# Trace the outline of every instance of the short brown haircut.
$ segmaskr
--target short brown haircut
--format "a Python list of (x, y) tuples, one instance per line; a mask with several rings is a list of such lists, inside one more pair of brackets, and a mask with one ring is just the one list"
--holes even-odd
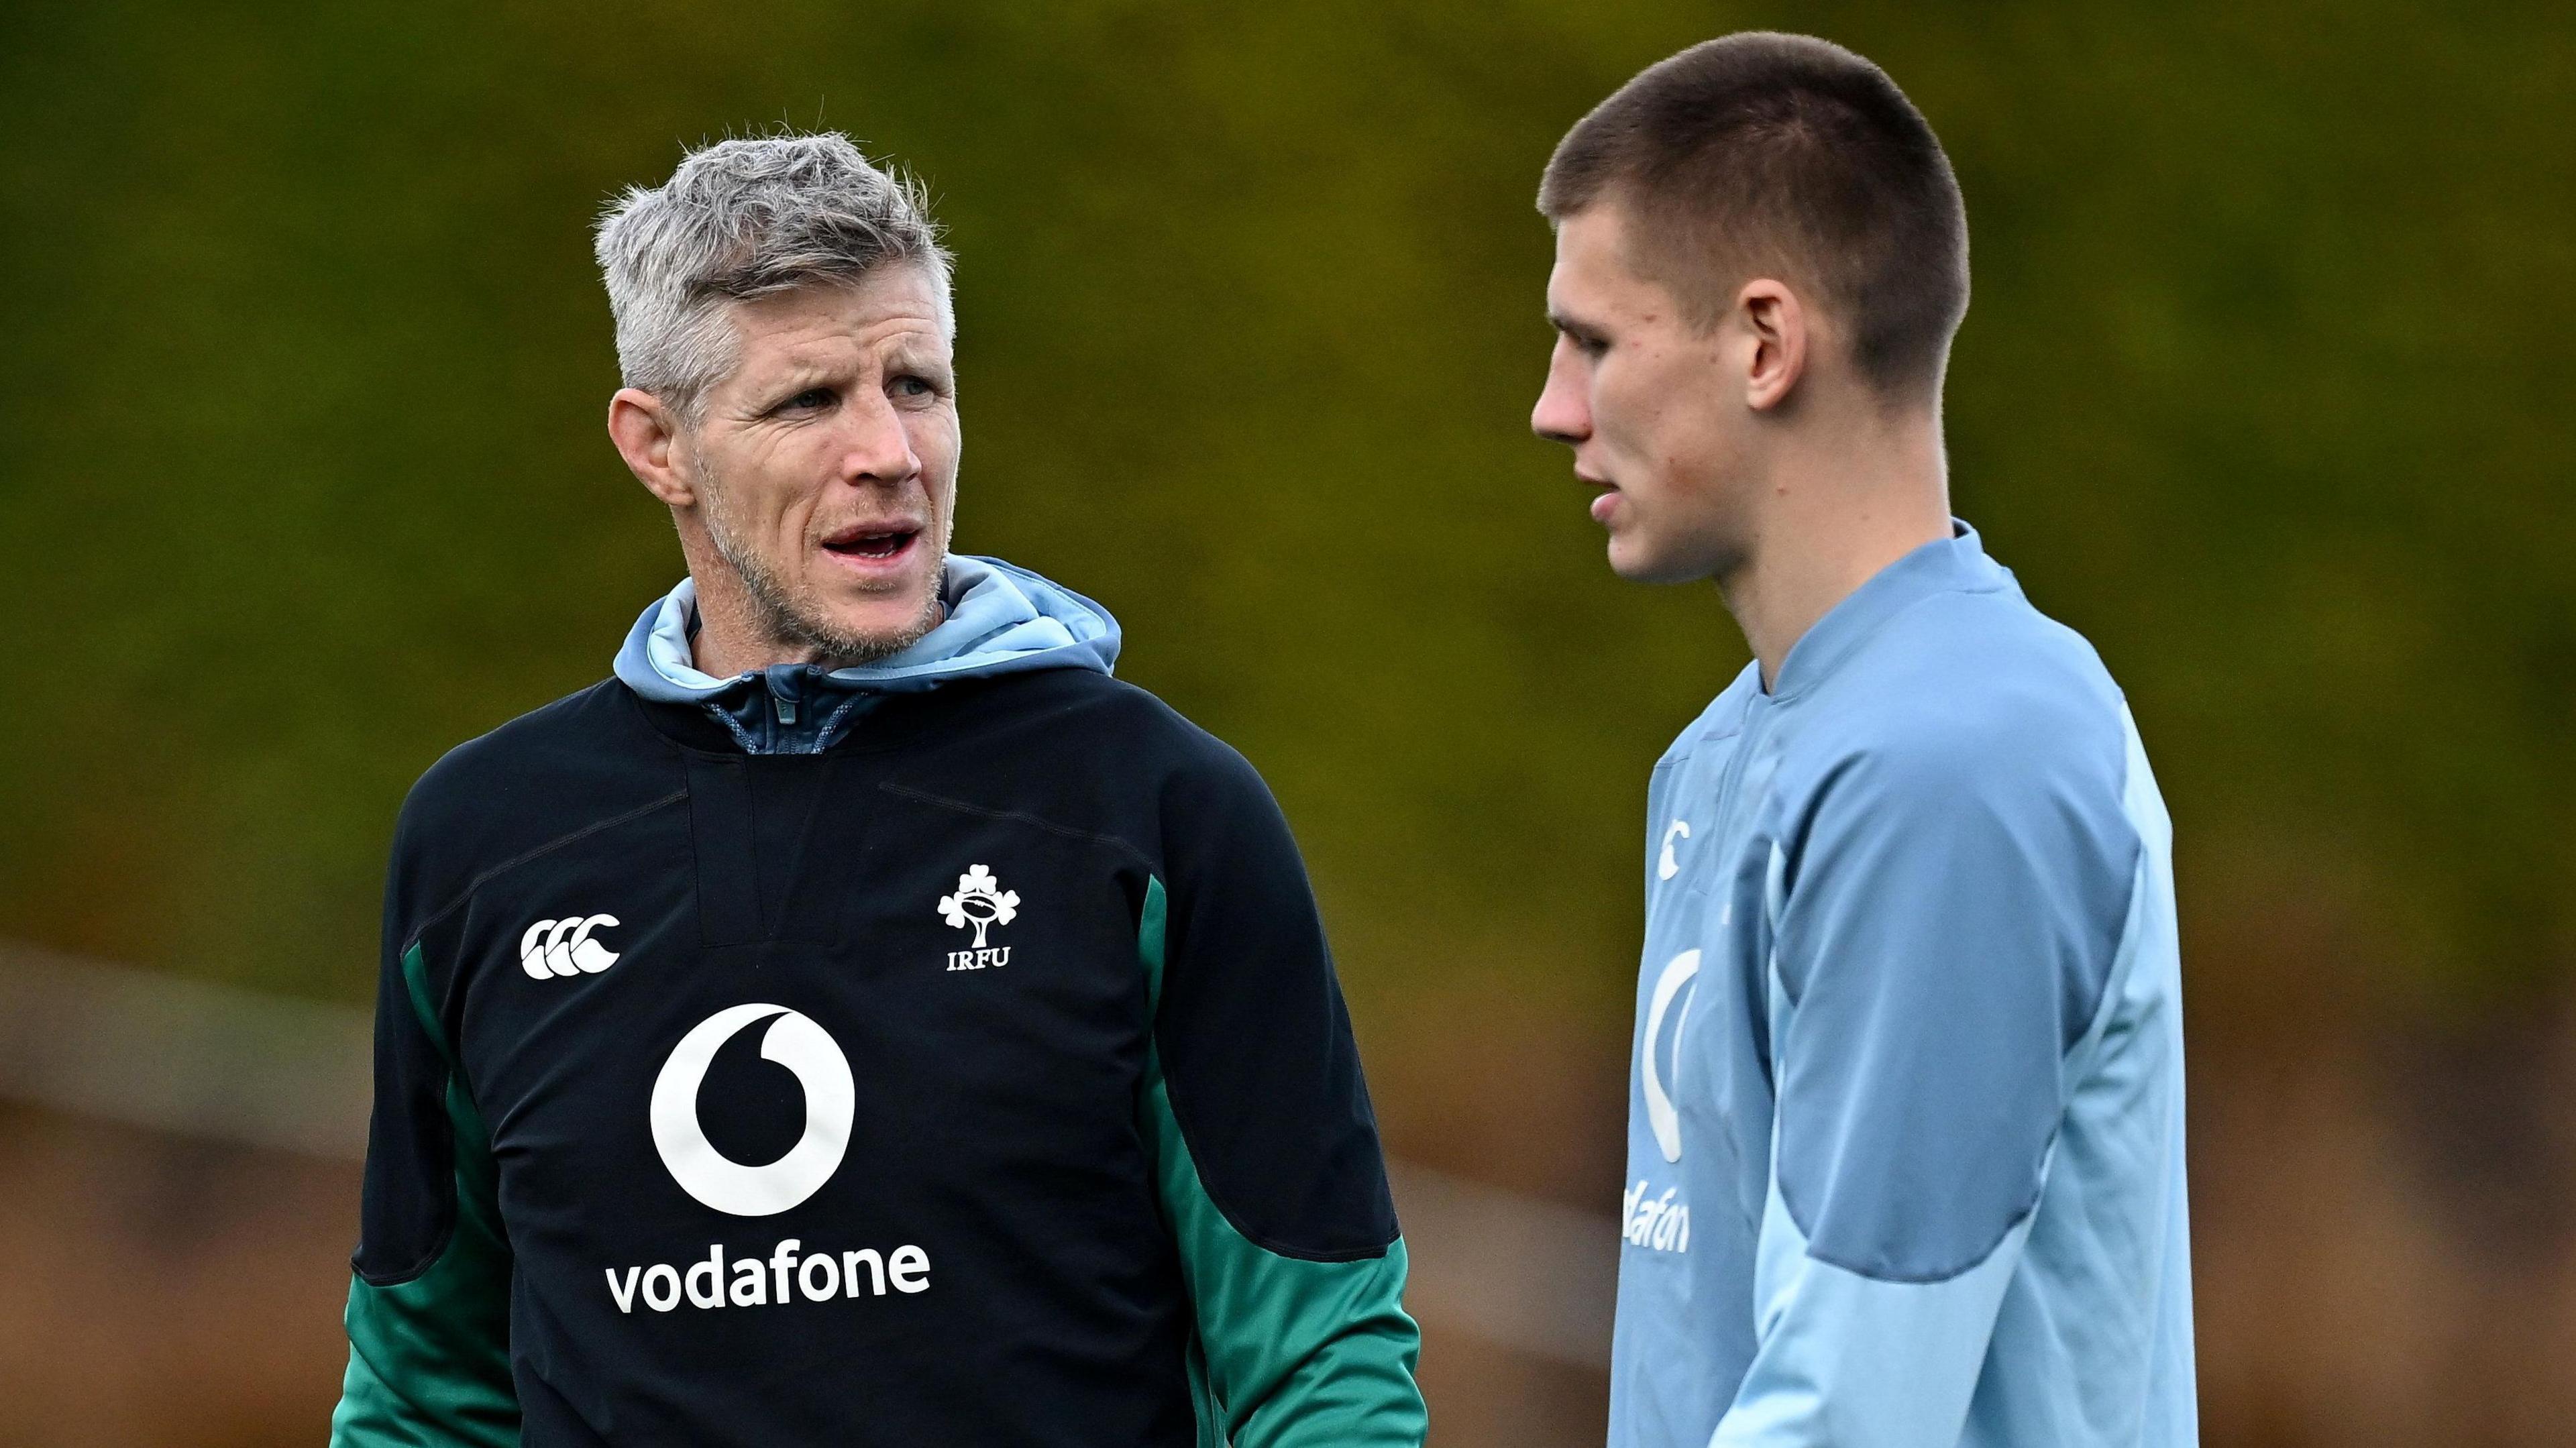
[(1544, 172), (1537, 207), (1557, 223), (1609, 196), (1629, 209), (1632, 257), (1642, 272), (1672, 287), (1701, 328), (1715, 325), (1744, 281), (1765, 274), (1801, 287), (1848, 326), (1859, 371), (1885, 397), (1934, 396), (1968, 298), (1967, 235), (1962, 198), (1947, 158), (1925, 118), (1878, 65), (1817, 37), (1748, 31), (1699, 44), (1644, 70), (1579, 121), (1558, 145)]

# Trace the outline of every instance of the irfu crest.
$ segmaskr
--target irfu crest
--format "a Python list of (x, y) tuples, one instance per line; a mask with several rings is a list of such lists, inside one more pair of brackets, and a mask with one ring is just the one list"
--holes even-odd
[(938, 908), (949, 926), (956, 928), (974, 927), (974, 947), (980, 949), (986, 945), (986, 932), (992, 925), (1007, 925), (1015, 918), (1019, 897), (1016, 892), (997, 889), (998, 882), (987, 866), (979, 863), (960, 876), (956, 893), (939, 898)]

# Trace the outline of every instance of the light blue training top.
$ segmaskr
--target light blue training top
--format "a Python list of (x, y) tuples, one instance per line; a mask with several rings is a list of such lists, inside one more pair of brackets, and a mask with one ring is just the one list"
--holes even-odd
[(1650, 790), (1646, 943), (1638, 997), (1609, 1442), (1612, 1448), (2175, 1448), (2197, 1442), (2185, 1175), (2181, 1012), (2168, 819), (2120, 692), (2085, 641), (2039, 613), (1965, 526), (1895, 562), (1828, 613), (1792, 648), (1769, 693), (1749, 665), (1658, 762)]

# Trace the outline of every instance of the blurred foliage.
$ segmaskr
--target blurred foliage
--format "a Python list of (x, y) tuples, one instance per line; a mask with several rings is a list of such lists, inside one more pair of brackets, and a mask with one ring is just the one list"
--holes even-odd
[(2568, 467), (2576, 310), (2576, 36), (2557, 7), (2414, 5), (1441, 4), (646, 4), (499, 7), (114, 4), (0, 7), (0, 547), (22, 675), (0, 707), (0, 934), (323, 995), (368, 989), (381, 855), (402, 791), (444, 747), (602, 675), (624, 627), (679, 571), (665, 515), (622, 472), (600, 428), (615, 369), (585, 224), (615, 189), (667, 175), (683, 143), (780, 123), (837, 125), (931, 180), (961, 261), (965, 549), (1004, 554), (1105, 600), (1128, 625), (1126, 673), (1246, 749), (1282, 794), (1316, 868), (1355, 993), (1500, 989), (1616, 1024), (1632, 988), (1646, 766), (1744, 656), (1713, 592), (1616, 584), (1560, 451), (1525, 430), (1549, 338), (1539, 312), (1551, 238), (1529, 205), (1538, 168), (1563, 127), (1640, 66), (1706, 35), (1757, 24), (1825, 33), (1884, 62), (1943, 132), (1970, 198), (1977, 298), (1954, 364), (1948, 417), (1958, 504), (2045, 608), (2091, 635), (2129, 691), (2179, 821), (2203, 1015), (2351, 977), (2394, 999), (2510, 1000), (2564, 976), (2576, 947), (2576, 572)]

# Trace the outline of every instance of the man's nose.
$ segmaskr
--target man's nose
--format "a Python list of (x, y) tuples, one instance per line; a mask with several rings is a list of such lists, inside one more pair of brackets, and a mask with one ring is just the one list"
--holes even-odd
[(1560, 364), (1551, 366), (1548, 376), (1531, 415), (1531, 427), (1539, 437), (1571, 445), (1587, 440), (1591, 430), (1586, 391), (1571, 369)]
[(849, 482), (903, 483), (919, 473), (921, 465), (901, 416), (890, 400), (879, 394), (848, 410), (850, 425), (839, 474)]

